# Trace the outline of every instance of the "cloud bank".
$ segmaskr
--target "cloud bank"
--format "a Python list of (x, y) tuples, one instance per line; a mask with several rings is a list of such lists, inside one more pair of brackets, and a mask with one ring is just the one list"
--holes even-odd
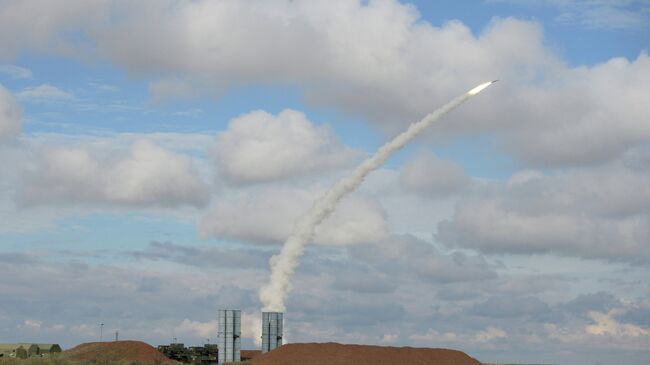
[(20, 133), (22, 125), (22, 112), (13, 95), (0, 84), (0, 142), (9, 138), (17, 135)]
[(19, 200), (24, 205), (92, 203), (134, 206), (148, 206), (171, 207), (183, 205), (204, 206), (209, 202), (209, 191), (189, 157), (169, 151), (147, 140), (140, 140), (133, 143), (127, 151), (111, 156), (111, 151), (92, 150), (85, 148), (62, 146), (44, 148), (35, 166), (25, 173), (24, 184), (19, 194)]

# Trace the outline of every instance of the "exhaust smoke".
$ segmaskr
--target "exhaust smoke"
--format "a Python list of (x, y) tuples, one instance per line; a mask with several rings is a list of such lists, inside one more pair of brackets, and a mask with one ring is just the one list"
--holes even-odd
[(497, 80), (481, 84), (454, 99), (417, 122), (410, 125), (407, 130), (398, 135), (394, 139), (380, 147), (375, 154), (364, 161), (348, 176), (337, 182), (325, 195), (315, 202), (310, 211), (297, 222), (291, 235), (286, 241), (279, 254), (273, 256), (270, 260), (271, 271), (270, 282), (260, 290), (259, 294), (263, 307), (263, 311), (274, 312), (285, 312), (285, 300), (291, 289), (291, 279), (300, 257), (303, 255), (306, 244), (313, 240), (316, 227), (333, 212), (340, 200), (347, 194), (357, 189), (367, 175), (382, 165), (391, 155), (399, 150), (434, 122), (470, 98), (476, 95)]

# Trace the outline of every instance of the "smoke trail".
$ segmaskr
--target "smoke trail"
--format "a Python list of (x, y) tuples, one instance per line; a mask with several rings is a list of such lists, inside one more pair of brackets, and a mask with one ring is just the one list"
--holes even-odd
[(259, 291), (260, 299), (263, 305), (263, 311), (274, 311), (283, 312), (285, 308), (284, 302), (291, 288), (291, 278), (298, 263), (299, 258), (303, 255), (306, 244), (313, 240), (316, 227), (334, 211), (338, 202), (347, 194), (357, 189), (367, 175), (379, 167), (394, 153), (402, 148), (431, 124), (496, 81), (492, 81), (479, 85), (454, 99), (417, 122), (410, 125), (407, 130), (385, 144), (372, 156), (364, 161), (353, 171), (351, 175), (340, 180), (320, 199), (316, 201), (311, 210), (297, 222), (291, 235), (285, 243), (280, 253), (270, 259), (271, 273), (270, 282)]

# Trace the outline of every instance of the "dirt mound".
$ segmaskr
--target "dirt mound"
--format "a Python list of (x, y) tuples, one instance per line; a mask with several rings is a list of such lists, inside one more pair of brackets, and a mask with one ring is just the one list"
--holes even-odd
[(241, 350), (241, 360), (243, 361), (247, 361), (252, 359), (256, 357), (261, 355), (261, 350)]
[(168, 358), (162, 354), (156, 349), (150, 345), (139, 341), (116, 341), (114, 342), (100, 342), (84, 343), (62, 353), (62, 357), (75, 361), (94, 362), (101, 361), (130, 363), (135, 361), (146, 364), (161, 364), (170, 365), (178, 363)]
[(460, 351), (446, 349), (401, 347), (390, 347), (359, 345), (346, 345), (335, 343), (306, 343), (302, 344), (288, 344), (265, 354), (256, 357), (250, 361), (253, 365), (394, 365), (398, 364), (403, 365), (480, 365), (480, 362)]

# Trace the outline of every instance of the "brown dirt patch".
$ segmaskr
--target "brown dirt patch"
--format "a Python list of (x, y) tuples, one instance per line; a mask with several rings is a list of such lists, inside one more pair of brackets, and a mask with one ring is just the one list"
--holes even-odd
[(252, 359), (256, 357), (261, 355), (261, 350), (241, 350), (241, 357), (242, 361), (247, 361)]
[(95, 362), (121, 362), (128, 363), (137, 361), (138, 362), (148, 364), (157, 364), (170, 365), (178, 363), (168, 358), (162, 354), (155, 348), (150, 345), (140, 341), (116, 341), (114, 342), (99, 342), (85, 343), (77, 346), (62, 353), (63, 357), (74, 361)]
[(265, 354), (259, 356), (250, 361), (254, 365), (394, 365), (398, 364), (403, 365), (480, 365), (480, 362), (464, 353), (456, 350), (432, 348), (390, 347), (359, 345), (346, 345), (335, 343), (306, 343), (302, 344), (288, 344)]

